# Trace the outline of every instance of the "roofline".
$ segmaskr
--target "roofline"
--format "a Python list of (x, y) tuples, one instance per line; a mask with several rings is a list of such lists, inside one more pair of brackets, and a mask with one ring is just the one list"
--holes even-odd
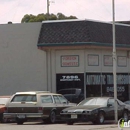
[(42, 23), (51, 23), (64, 22), (68, 22), (81, 21), (85, 21), (85, 19), (80, 20), (82, 19), (66, 19), (64, 20), (50, 20), (42, 21)]
[(42, 23), (51, 23), (64, 22), (68, 22), (81, 21), (89, 21), (96, 22), (107, 23), (111, 23), (111, 21), (107, 21), (109, 22), (105, 21), (107, 22), (98, 20), (86, 19), (65, 19), (63, 20), (50, 20), (42, 21)]
[(28, 91), (26, 92), (17, 92), (14, 94), (32, 94), (45, 93), (51, 93), (48, 91)]
[[(111, 21), (102, 21), (98, 20), (86, 19), (67, 19), (63, 20), (50, 20), (42, 21), (43, 25), (45, 23), (55, 23), (64, 22), (68, 22), (81, 21), (86, 21), (97, 22), (109, 24), (113, 24), (113, 22)], [(119, 23), (119, 21), (116, 22), (115, 20), (115, 25), (126, 26), (130, 27), (130, 25), (129, 24)]]
[[(111, 47), (114, 45), (111, 43), (106, 43), (92, 42), (74, 42), (70, 43), (40, 43), (36, 45), (39, 47), (55, 47), (60, 46), (58, 47), (63, 46), (78, 46), (81, 45), (79, 46), (84, 45), (97, 46), (103, 46), (107, 47)], [(124, 44), (116, 44), (116, 47), (126, 47), (130, 48), (130, 45)]]

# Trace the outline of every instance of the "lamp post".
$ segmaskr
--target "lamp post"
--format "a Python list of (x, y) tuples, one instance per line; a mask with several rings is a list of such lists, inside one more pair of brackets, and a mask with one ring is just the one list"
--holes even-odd
[(49, 20), (49, 10), (50, 2), (51, 1), (47, 0), (47, 20)]
[(116, 44), (115, 35), (115, 4), (114, 0), (112, 0), (112, 5), (113, 19), (113, 74), (114, 88), (114, 107), (115, 119), (115, 123), (119, 122), (118, 121), (118, 117), (117, 106), (117, 80), (116, 75), (117, 77), (116, 72), (116, 46), (115, 42)]

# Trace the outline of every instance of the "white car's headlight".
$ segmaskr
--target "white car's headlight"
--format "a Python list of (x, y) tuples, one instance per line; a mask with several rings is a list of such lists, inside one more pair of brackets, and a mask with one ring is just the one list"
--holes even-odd
[(85, 110), (85, 111), (82, 112), (86, 114), (91, 114), (91, 111), (89, 111)]

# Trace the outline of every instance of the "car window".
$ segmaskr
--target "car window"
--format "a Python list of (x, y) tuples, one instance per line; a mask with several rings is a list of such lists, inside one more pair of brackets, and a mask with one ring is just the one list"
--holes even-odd
[(75, 94), (76, 92), (76, 90), (74, 89), (67, 89), (69, 90), (65, 89), (64, 90), (60, 90), (57, 92), (64, 95), (65, 94)]
[(117, 99), (119, 105), (123, 105), (125, 104), (121, 101)]
[(92, 99), (86, 99), (79, 103), (78, 105), (95, 105), (96, 103), (96, 99), (94, 98)]
[(114, 99), (109, 99), (108, 102), (110, 104), (113, 106), (114, 106)]
[(66, 98), (64, 96), (60, 95), (58, 95), (59, 99), (60, 99), (61, 103), (67, 103), (68, 102)]
[(36, 102), (37, 100), (36, 99), (36, 95), (15, 95), (12, 100), (11, 102)]
[(41, 102), (44, 103), (53, 103), (52, 96), (50, 95), (42, 95), (41, 98)]
[(126, 101), (123, 103), (127, 104), (130, 104), (130, 101)]
[(107, 105), (107, 101), (108, 99), (101, 98), (97, 98), (96, 103), (96, 105)]
[(55, 104), (56, 103), (61, 103), (57, 95), (52, 96), (54, 97)]
[(10, 98), (0, 98), (0, 105), (5, 105), (9, 99)]
[(107, 99), (101, 98), (89, 98), (87, 99), (86, 99), (79, 103), (78, 105), (101, 105), (106, 106), (107, 104)]

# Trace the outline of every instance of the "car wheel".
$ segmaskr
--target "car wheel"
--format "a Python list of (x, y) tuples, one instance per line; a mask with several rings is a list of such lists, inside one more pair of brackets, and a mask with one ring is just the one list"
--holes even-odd
[(56, 122), (56, 115), (55, 111), (51, 111), (49, 118), (50, 119), (44, 120), (46, 123), (52, 123), (52, 124)]
[(129, 118), (128, 113), (127, 111), (124, 111), (123, 115), (123, 119), (126, 121), (128, 121)]
[(16, 119), (16, 123), (19, 125), (21, 125), (25, 122), (24, 121), (20, 119)]
[(104, 112), (99, 112), (97, 119), (97, 123), (99, 124), (103, 124), (105, 120), (105, 116)]
[(74, 122), (72, 121), (67, 121), (67, 125), (73, 125)]
[(4, 123), (3, 114), (0, 114), (0, 122), (3, 123)]

